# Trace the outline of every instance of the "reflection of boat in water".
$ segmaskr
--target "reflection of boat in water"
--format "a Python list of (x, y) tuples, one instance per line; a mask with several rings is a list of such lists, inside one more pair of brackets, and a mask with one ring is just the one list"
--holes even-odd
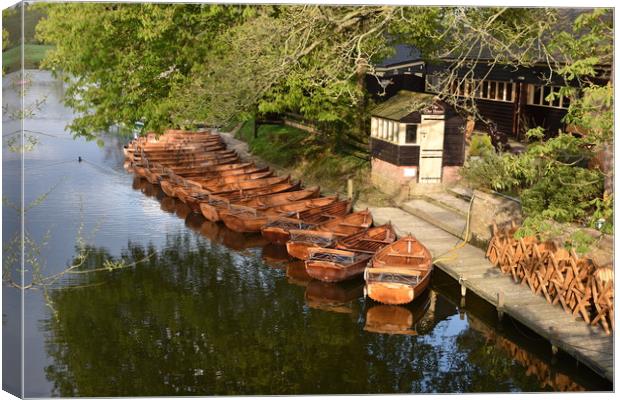
[(198, 230), (200, 234), (206, 237), (212, 242), (221, 242), (220, 235), (220, 231), (222, 228), (222, 226), (215, 223), (207, 220), (203, 218), (203, 221), (201, 225)]
[(200, 231), (201, 227), (206, 220), (201, 214), (195, 213), (190, 213), (185, 219), (185, 225), (189, 228), (196, 232), (200, 233)]
[(160, 203), (160, 207), (163, 211), (171, 213), (175, 213), (176, 209), (177, 203), (176, 199), (168, 196), (164, 196), (161, 200)]
[(329, 283), (316, 280), (312, 280), (306, 287), (305, 296), (306, 302), (310, 307), (327, 311), (342, 313), (353, 313), (352, 302), (357, 299), (363, 296), (364, 281), (358, 280), (352, 280), (340, 283)]
[(192, 212), (191, 208), (186, 204), (182, 202), (177, 201), (175, 211), (177, 216), (182, 219), (186, 219)]
[(406, 306), (388, 305), (381, 304), (370, 307), (366, 313), (366, 322), (364, 330), (369, 332), (387, 334), (394, 334), (417, 335), (416, 325), (425, 315), (431, 303), (431, 297), (427, 292)]
[(263, 260), (277, 262), (287, 262), (291, 260), (285, 247), (280, 245), (276, 245), (268, 242), (267, 244), (263, 246), (262, 252), (262, 256)]
[(220, 236), (223, 244), (234, 250), (243, 250), (251, 248), (258, 248), (267, 244), (267, 242), (260, 234), (250, 233), (242, 233), (233, 231), (224, 226), (220, 226)]
[(132, 189), (141, 191), (144, 184), (144, 182), (147, 182), (143, 178), (136, 176), (135, 175), (132, 181)]
[(161, 199), (166, 196), (158, 185), (154, 185), (150, 183), (144, 179), (142, 179), (143, 183), (141, 183), (141, 190), (146, 196), (151, 197), (155, 197), (159, 199)]
[(300, 286), (306, 286), (314, 279), (308, 275), (305, 268), (305, 263), (302, 261), (294, 261), (288, 263), (286, 267), (286, 274), (288, 282), (295, 285)]

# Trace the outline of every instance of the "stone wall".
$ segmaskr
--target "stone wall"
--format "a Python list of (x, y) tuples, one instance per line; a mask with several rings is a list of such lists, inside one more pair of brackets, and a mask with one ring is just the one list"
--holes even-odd
[(509, 223), (514, 220), (517, 225), (521, 225), (522, 219), (521, 205), (518, 201), (502, 196), (484, 192), (478, 190), (474, 190), (474, 197), (470, 215), (470, 230), (474, 243), (482, 246), (486, 246), (492, 237), (492, 228), (493, 222), (499, 226)]

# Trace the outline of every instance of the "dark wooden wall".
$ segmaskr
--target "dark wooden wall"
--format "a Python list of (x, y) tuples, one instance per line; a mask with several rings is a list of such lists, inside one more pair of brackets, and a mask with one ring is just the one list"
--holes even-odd
[(538, 126), (542, 126), (547, 132), (547, 137), (552, 137), (557, 135), (559, 130), (564, 128), (564, 124), (562, 120), (569, 110), (556, 108), (529, 105), (525, 105), (523, 116), (524, 121), (523, 126), (524, 130)]
[(465, 153), (464, 119), (456, 114), (446, 115), (443, 149), (443, 155), (442, 166), (460, 166), (464, 165)]
[(401, 146), (378, 139), (372, 137), (370, 141), (371, 156), (398, 166), (419, 166), (420, 149), (419, 146)]
[[(516, 136), (513, 131), (514, 121), (514, 112), (515, 104), (511, 102), (505, 102), (477, 99), (476, 99), (476, 104), (481, 115), (485, 118), (495, 122), (497, 125), (500, 132), (505, 133), (510, 136)], [(481, 121), (476, 121), (476, 129), (487, 132), (489, 128)]]

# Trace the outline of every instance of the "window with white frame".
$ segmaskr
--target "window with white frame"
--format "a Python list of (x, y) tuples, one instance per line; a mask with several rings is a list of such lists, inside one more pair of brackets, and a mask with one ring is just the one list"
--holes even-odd
[(569, 98), (560, 94), (561, 86), (548, 86), (529, 84), (528, 87), (527, 105), (532, 105), (567, 109), (571, 103)]
[[(503, 81), (485, 80), (476, 80), (459, 78), (455, 78), (451, 84), (451, 92), (458, 96), (469, 96), (480, 99), (498, 101), (513, 102), (516, 96), (516, 83)], [(439, 75), (434, 74), (427, 76), (426, 85), (426, 91), (436, 93), (443, 89), (444, 84)]]

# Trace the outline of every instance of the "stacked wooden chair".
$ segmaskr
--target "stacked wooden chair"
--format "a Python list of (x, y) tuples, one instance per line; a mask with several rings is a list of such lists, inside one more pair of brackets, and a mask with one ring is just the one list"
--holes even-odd
[(574, 250), (569, 251), (556, 243), (549, 241), (540, 243), (535, 237), (514, 238), (517, 229), (514, 222), (501, 228), (493, 225), (493, 235), (487, 250), (487, 258), (505, 274), (509, 274), (516, 283), (527, 285), (534, 294), (541, 295), (550, 303), (554, 305), (558, 304), (568, 313), (575, 317), (580, 317), (587, 323), (600, 326), (610, 335), (614, 328), (613, 320), (614, 310), (613, 269), (609, 267), (598, 267), (589, 259), (578, 256)]

